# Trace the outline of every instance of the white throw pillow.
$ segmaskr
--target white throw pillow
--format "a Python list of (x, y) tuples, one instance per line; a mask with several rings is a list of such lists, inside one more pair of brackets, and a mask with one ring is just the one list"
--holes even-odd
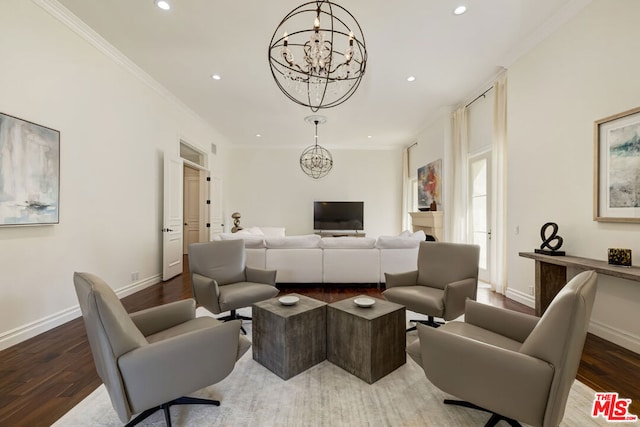
[(412, 233), (408, 230), (404, 230), (398, 237), (410, 237)]
[(412, 234), (411, 234), (410, 238), (413, 239), (421, 241), (425, 241), (426, 239), (426, 235), (424, 231), (422, 230), (418, 230), (420, 231), (415, 232)]
[(253, 226), (255, 227), (248, 227), (238, 231), (236, 234), (252, 235), (263, 236), (264, 234), (261, 228), (257, 227)]
[(369, 249), (375, 247), (376, 239), (368, 237), (355, 237), (347, 236), (345, 237), (326, 237), (322, 238), (320, 243), (320, 247), (325, 248), (336, 248), (340, 249), (344, 248), (357, 249)]
[(285, 227), (255, 227), (260, 229), (262, 233), (265, 237), (285, 237)]
[(376, 242), (376, 247), (382, 249), (399, 249), (414, 248), (418, 248), (420, 241), (421, 240), (396, 236), (380, 236)]
[(244, 240), (245, 246), (247, 248), (264, 248), (265, 246), (263, 237), (259, 235), (244, 234), (239, 232), (235, 233), (222, 233), (219, 235), (221, 240), (237, 240), (239, 239)]
[(265, 237), (265, 243), (267, 248), (275, 249), (292, 248), (299, 248), (303, 249), (310, 248), (318, 248), (321, 238), (319, 235), (312, 234), (308, 235), (293, 236), (279, 237)]

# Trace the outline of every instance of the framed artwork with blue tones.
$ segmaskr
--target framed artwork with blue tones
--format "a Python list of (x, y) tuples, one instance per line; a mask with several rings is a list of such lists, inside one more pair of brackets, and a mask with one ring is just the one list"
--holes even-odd
[(595, 142), (594, 191), (594, 220), (605, 222), (640, 222), (640, 107), (596, 121), (594, 125)]
[(0, 113), (0, 226), (47, 225), (59, 223), (60, 173), (60, 132), (56, 130), (8, 115)]

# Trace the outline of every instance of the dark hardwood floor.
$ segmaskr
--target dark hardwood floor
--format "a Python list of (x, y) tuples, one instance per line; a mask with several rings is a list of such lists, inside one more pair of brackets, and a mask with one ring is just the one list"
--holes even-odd
[[(61, 326), (0, 352), (0, 426), (49, 426), (99, 386), (101, 382), (95, 371), (82, 320), (78, 318)], [(630, 413), (640, 414), (640, 355), (589, 334), (586, 342), (577, 378), (597, 391), (617, 391), (621, 397), (632, 399)], [(191, 297), (191, 284), (187, 273), (168, 281), (157, 284), (124, 298), (122, 302), (129, 312)], [(296, 292), (327, 302), (332, 302), (361, 294), (381, 298), (380, 290), (373, 287), (349, 286), (289, 286), (280, 286), (282, 293)], [(533, 313), (532, 309), (486, 289), (479, 289), (478, 301), (527, 313)]]

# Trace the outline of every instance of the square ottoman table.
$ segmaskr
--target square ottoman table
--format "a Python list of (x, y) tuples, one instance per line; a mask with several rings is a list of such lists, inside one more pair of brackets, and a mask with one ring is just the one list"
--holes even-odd
[[(404, 306), (377, 298), (371, 307), (360, 307), (354, 303), (355, 298), (349, 298), (327, 305), (327, 359), (331, 362), (370, 384), (376, 381), (406, 363), (406, 315)], [(368, 298), (365, 294), (356, 298)]]
[(253, 304), (252, 309), (252, 343), (253, 359), (261, 364), (283, 379), (287, 380), (320, 362), (326, 359), (326, 303), (312, 298), (297, 294), (287, 294), (300, 298), (296, 304), (287, 306), (280, 303), (278, 297)]

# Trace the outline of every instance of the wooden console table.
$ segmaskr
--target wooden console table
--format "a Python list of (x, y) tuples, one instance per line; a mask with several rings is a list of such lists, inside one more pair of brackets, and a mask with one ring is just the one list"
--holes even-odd
[(535, 259), (535, 315), (541, 316), (555, 296), (569, 280), (582, 271), (593, 270), (600, 274), (621, 278), (634, 281), (640, 281), (640, 267), (626, 267), (611, 265), (606, 261), (570, 256), (553, 256), (529, 252), (520, 252), (518, 256)]

